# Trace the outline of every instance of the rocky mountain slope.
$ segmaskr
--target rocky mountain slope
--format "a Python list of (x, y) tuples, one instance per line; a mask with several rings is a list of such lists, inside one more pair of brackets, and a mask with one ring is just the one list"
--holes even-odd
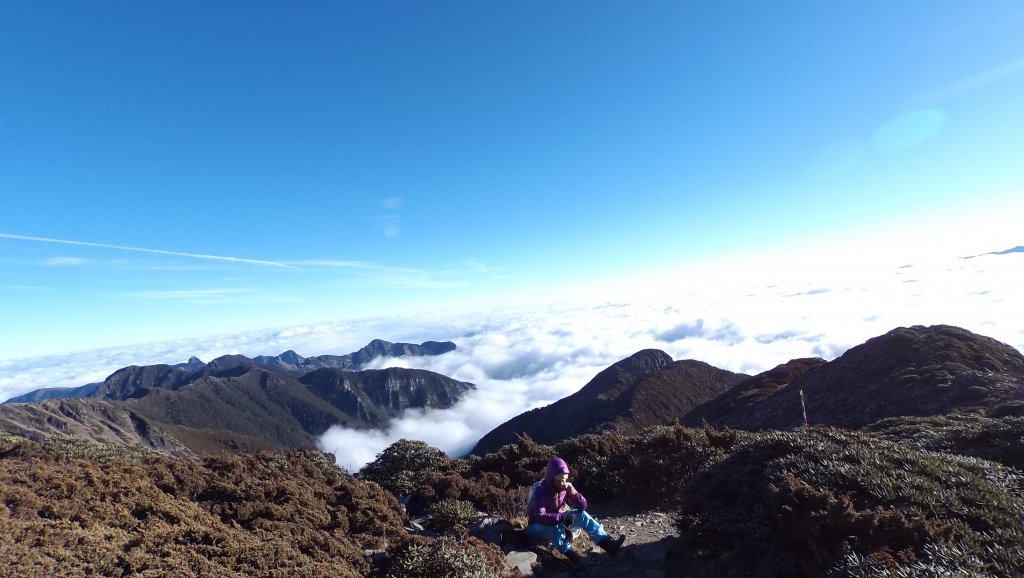
[(804, 390), (810, 424), (861, 427), (885, 418), (897, 416), (930, 416), (973, 412), (989, 415), (1024, 415), (1024, 356), (1008, 345), (957, 327), (938, 325), (898, 328), (855, 347), (831, 362), (815, 359), (795, 360), (747, 380), (724, 394), (689, 413), (683, 420), (684, 425), (699, 425), (704, 419), (715, 425), (750, 430), (769, 429), (793, 429), (803, 424), (799, 391)]
[(552, 443), (580, 434), (611, 430), (623, 433), (634, 433), (646, 427), (673, 423), (695, 407), (722, 394), (748, 376), (716, 368), (702, 362), (690, 360), (675, 361), (663, 351), (650, 349), (641, 351), (604, 369), (579, 391), (548, 406), (531, 410), (504, 423), (482, 437), (471, 453), (481, 456), (513, 441), (523, 432), (540, 443)]
[(456, 350), (456, 345), (451, 342), (441, 342), (429, 341), (421, 344), (397, 343), (376, 339), (356, 352), (341, 356), (324, 355), (312, 357), (303, 357), (290, 350), (276, 356), (258, 356), (252, 360), (258, 366), (276, 372), (298, 377), (319, 369), (330, 368), (349, 370), (356, 370), (378, 357), (429, 356), (439, 355)]
[(195, 375), (170, 366), (132, 367), (118, 371), (101, 384), (92, 398), (55, 399), (27, 404), (0, 405), (0, 429), (37, 440), (70, 433), (95, 441), (139, 444), (149, 448), (178, 453), (208, 454), (223, 450), (314, 447), (316, 438), (333, 425), (366, 428), (380, 427), (407, 408), (448, 408), (475, 386), (427, 371), (395, 368), (357, 372), (334, 369), (320, 369), (299, 379), (255, 367), (240, 365), (215, 366), (211, 363)]

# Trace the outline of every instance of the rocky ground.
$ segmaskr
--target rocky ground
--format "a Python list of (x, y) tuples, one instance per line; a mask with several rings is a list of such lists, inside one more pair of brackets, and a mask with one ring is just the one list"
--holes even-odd
[(604, 526), (609, 535), (626, 534), (626, 540), (617, 557), (613, 558), (591, 542), (585, 534), (576, 539), (575, 549), (585, 559), (586, 567), (582, 569), (573, 568), (565, 559), (546, 548), (523, 548), (522, 544), (508, 544), (502, 549), (506, 551), (506, 562), (511, 567), (516, 567), (523, 576), (533, 576), (547, 578), (567, 578), (581, 576), (608, 578), (661, 578), (665, 576), (664, 563), (669, 550), (678, 534), (671, 514), (657, 511), (633, 512), (618, 507), (594, 508), (592, 513)]

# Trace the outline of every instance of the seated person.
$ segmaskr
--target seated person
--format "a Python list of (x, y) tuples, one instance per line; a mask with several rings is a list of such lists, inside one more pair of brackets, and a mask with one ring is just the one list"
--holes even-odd
[(607, 534), (601, 525), (586, 511), (587, 499), (568, 482), (569, 469), (565, 461), (555, 456), (548, 463), (545, 478), (531, 494), (527, 508), (528, 517), (527, 536), (533, 543), (540, 545), (552, 545), (577, 565), (581, 565), (584, 560), (573, 550), (572, 532), (578, 530), (586, 532), (592, 541), (614, 557), (625, 540), (625, 535), (620, 534), (618, 538), (613, 538)]

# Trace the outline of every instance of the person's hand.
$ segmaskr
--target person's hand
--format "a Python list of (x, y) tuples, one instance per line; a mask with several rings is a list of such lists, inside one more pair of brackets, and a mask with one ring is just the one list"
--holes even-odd
[(567, 493), (571, 496), (575, 496), (579, 493), (577, 492), (572, 484), (566, 484), (566, 489)]
[(562, 514), (560, 520), (563, 525), (567, 528), (571, 526), (575, 522), (576, 516), (573, 512), (567, 512)]

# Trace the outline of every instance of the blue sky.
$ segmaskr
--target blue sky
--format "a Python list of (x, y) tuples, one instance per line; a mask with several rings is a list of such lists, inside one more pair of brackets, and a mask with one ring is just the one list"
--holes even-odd
[[(661, 274), (731, 263), (771, 263), (805, 250), (841, 247), (868, 260), (900, 253), (996, 251), (1024, 243), (1014, 225), (1024, 213), (1024, 7), (1018, 2), (863, 2), (859, 3), (621, 2), (249, 2), (3, 2), (0, 16), (0, 360), (353, 318), (406, 316), (439, 308), (480, 307), (577, 295), (633, 278), (658, 284)], [(868, 243), (898, 230), (907, 233), (888, 244)]]

